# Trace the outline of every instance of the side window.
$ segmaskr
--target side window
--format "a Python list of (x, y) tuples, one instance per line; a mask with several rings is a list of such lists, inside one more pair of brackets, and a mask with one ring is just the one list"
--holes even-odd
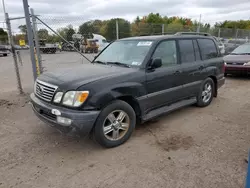
[(181, 62), (184, 63), (190, 63), (195, 61), (195, 56), (193, 42), (192, 40), (179, 40), (180, 53), (181, 57)]
[(199, 48), (197, 41), (198, 40), (193, 40), (194, 49), (195, 51), (195, 55), (196, 61), (198, 60), (202, 60), (201, 59)]
[(213, 40), (209, 39), (198, 39), (197, 38), (198, 42), (201, 52), (202, 59), (204, 60), (213, 58), (218, 57), (218, 53), (217, 49)]
[(152, 57), (152, 59), (160, 58), (162, 61), (162, 66), (170, 66), (176, 64), (177, 64), (177, 57), (176, 42), (173, 40), (167, 40), (169, 41), (164, 41), (162, 42), (157, 46), (155, 51)]

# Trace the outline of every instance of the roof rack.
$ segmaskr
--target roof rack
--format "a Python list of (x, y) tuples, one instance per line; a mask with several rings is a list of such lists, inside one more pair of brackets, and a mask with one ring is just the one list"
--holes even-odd
[(175, 34), (173, 35), (196, 35), (207, 36), (211, 36), (211, 34), (202, 32), (178, 32)]

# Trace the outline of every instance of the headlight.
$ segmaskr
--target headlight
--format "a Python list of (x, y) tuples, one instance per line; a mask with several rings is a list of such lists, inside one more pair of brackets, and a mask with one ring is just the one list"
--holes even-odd
[(250, 62), (248, 62), (243, 65), (245, 66), (250, 66)]
[(53, 101), (56, 103), (60, 103), (63, 95), (63, 92), (57, 92), (55, 96)]
[(89, 94), (89, 92), (87, 91), (69, 91), (66, 93), (65, 94), (63, 98), (63, 105), (69, 106), (78, 107), (85, 102)]
[(226, 61), (225, 63), (224, 61), (224, 65), (227, 65)]

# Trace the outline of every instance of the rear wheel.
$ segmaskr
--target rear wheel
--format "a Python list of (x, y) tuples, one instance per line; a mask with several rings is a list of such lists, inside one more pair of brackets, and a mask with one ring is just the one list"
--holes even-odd
[(120, 100), (116, 100), (102, 110), (96, 122), (94, 129), (94, 137), (97, 142), (101, 145), (108, 148), (115, 147), (120, 145), (127, 141), (130, 137), (135, 127), (136, 123), (136, 117), (135, 113), (133, 109), (129, 104), (125, 102)]
[(6, 57), (7, 55), (8, 54), (4, 54), (2, 55)]
[(208, 106), (212, 101), (214, 96), (215, 91), (215, 87), (214, 82), (211, 78), (206, 78), (208, 79), (204, 80), (200, 89), (200, 91), (197, 97), (197, 106), (202, 107)]

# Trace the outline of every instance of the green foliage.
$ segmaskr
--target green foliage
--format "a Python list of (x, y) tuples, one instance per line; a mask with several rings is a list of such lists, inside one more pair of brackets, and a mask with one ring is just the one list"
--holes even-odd
[(44, 29), (41, 29), (37, 32), (39, 39), (47, 39), (49, 36), (48, 30)]
[[(79, 26), (78, 30), (76, 32), (71, 25), (58, 29), (57, 32), (64, 38), (69, 41), (72, 41), (72, 35), (76, 33), (83, 35), (86, 38), (90, 38), (92, 33), (100, 34), (107, 38), (107, 40), (116, 40), (116, 21), (118, 21), (119, 33), (119, 38), (134, 36), (151, 35), (160, 35), (164, 30), (164, 34), (173, 34), (177, 32), (184, 31), (197, 31), (197, 28), (200, 27), (200, 32), (208, 32), (215, 36), (219, 35), (225, 37), (235, 37), (236, 29), (250, 29), (250, 20), (229, 21), (227, 20), (223, 22), (218, 23), (217, 22), (213, 28), (209, 23), (199, 23), (195, 20), (192, 21), (190, 18), (172, 16), (172, 17), (163, 16), (158, 13), (151, 13), (147, 15), (142, 17), (137, 16), (133, 22), (120, 18), (115, 18), (108, 20), (96, 20), (88, 21)], [(62, 39), (56, 35), (50, 33), (45, 29), (40, 29), (38, 32), (39, 38), (43, 39), (47, 39), (47, 42), (62, 42)], [(18, 27), (25, 38), (27, 37), (27, 30), (26, 25), (21, 25)], [(0, 42), (3, 36), (2, 31), (0, 28)], [(247, 31), (246, 36), (249, 36), (249, 31)], [(240, 35), (244, 35), (243, 31), (238, 33), (243, 33)]]
[(7, 43), (8, 40), (8, 36), (7, 32), (4, 31), (3, 28), (0, 28), (0, 43)]
[(220, 22), (215, 24), (215, 27), (227, 28), (236, 29), (250, 29), (250, 20), (244, 20), (232, 21), (226, 20), (222, 22)]
[(27, 32), (27, 26), (25, 25), (21, 25), (17, 28), (20, 30), (22, 34), (26, 34)]

